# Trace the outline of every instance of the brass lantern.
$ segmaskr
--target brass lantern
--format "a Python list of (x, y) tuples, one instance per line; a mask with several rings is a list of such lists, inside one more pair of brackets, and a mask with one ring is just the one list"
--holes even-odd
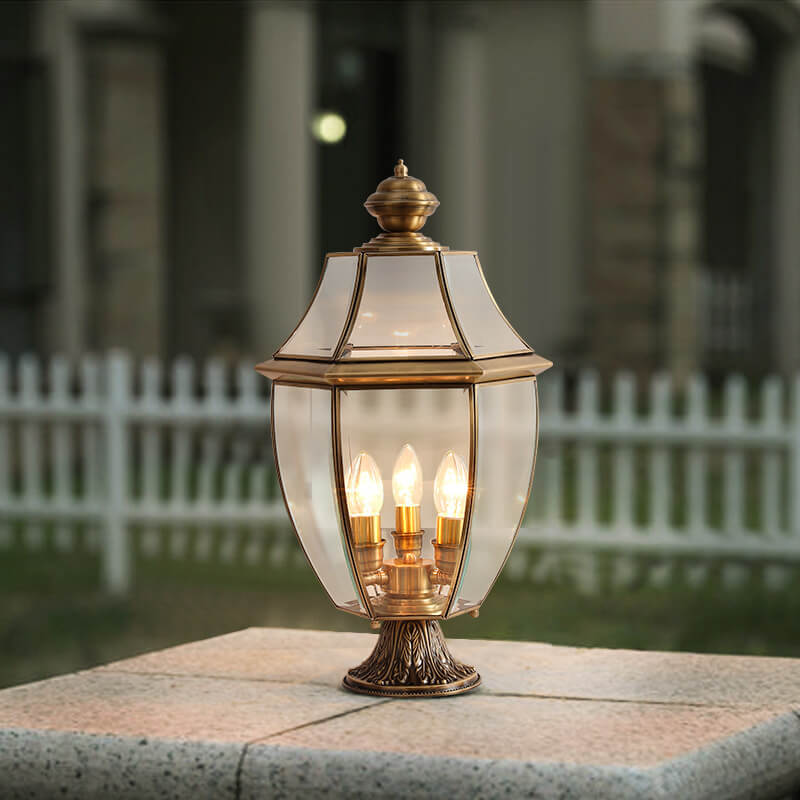
[(364, 205), (385, 231), (351, 253), (329, 253), (313, 299), (300, 323), (272, 359), (256, 367), (272, 380), (272, 439), (284, 500), (301, 544), (317, 576), (337, 608), (372, 620), (382, 630), (372, 655), (345, 675), (344, 685), (353, 691), (384, 696), (442, 696), (468, 691), (481, 683), (477, 670), (454, 659), (447, 649), (438, 621), (469, 612), (476, 616), (510, 552), (530, 495), (538, 433), (537, 375), (551, 366), (520, 338), (499, 310), (487, 286), (475, 251), (452, 251), (418, 232), (440, 203), (400, 160), (389, 178), (382, 181)]

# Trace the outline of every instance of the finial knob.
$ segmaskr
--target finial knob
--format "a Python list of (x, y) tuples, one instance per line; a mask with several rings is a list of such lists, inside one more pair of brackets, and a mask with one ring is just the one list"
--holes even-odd
[(440, 203), (435, 195), (427, 191), (425, 184), (420, 180), (408, 175), (408, 168), (400, 158), (394, 168), (394, 175), (380, 182), (375, 192), (368, 197), (364, 205), (372, 216), (376, 217), (381, 228), (388, 232), (408, 233), (420, 230), (424, 225), (428, 216), (434, 213)]

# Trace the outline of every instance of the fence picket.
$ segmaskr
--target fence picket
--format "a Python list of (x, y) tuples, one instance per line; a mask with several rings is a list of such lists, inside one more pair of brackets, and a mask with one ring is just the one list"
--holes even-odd
[[(204, 431), (201, 438), (201, 451), (197, 477), (197, 501), (201, 508), (210, 508), (215, 501), (215, 479), (220, 467), (222, 448), (222, 441), (219, 429), (215, 426)], [(225, 385), (226, 375), (225, 366), (219, 359), (211, 359), (204, 366), (204, 384), (205, 390), (204, 405), (208, 416), (223, 418), (225, 414)], [(201, 522), (198, 526), (195, 545), (195, 557), (202, 562), (210, 559), (213, 547), (213, 530), (211, 526)]]
[[(223, 473), (223, 502), (226, 508), (235, 506), (240, 498), (240, 490), (242, 475), (242, 467), (237, 458), (225, 465)], [(220, 548), (220, 557), (223, 562), (230, 563), (234, 561), (239, 541), (239, 532), (237, 524), (229, 523), (224, 526)]]
[[(763, 451), (761, 468), (761, 522), (764, 535), (770, 537), (780, 536), (781, 530), (780, 454), (777, 448), (771, 447)], [(778, 435), (782, 427), (782, 389), (780, 379), (772, 375), (764, 381), (762, 388), (761, 426), (766, 434)]]
[[(730, 444), (724, 449), (723, 460), (723, 536), (741, 537), (744, 532), (745, 464), (745, 457), (741, 449), (734, 444)], [(735, 375), (728, 378), (724, 386), (725, 426), (730, 435), (730, 441), (735, 441), (735, 437), (746, 427), (745, 409), (746, 395), (746, 385), (743, 376)], [(731, 588), (738, 586), (747, 578), (748, 571), (738, 564), (726, 563), (723, 567), (722, 577), (724, 586)]]
[[(161, 403), (162, 372), (160, 362), (154, 358), (144, 360), (141, 369), (141, 406), (146, 415), (140, 432), (141, 452), (141, 471), (139, 484), (141, 488), (139, 503), (147, 510), (156, 510), (161, 502), (163, 474), (162, 465), (162, 438), (161, 429), (156, 419)], [(161, 544), (161, 537), (156, 526), (146, 522), (141, 532), (141, 548), (145, 556), (154, 557), (158, 554)]]
[(670, 426), (671, 381), (669, 375), (661, 374), (654, 377), (651, 386), (651, 401), (652, 405), (650, 422), (655, 436), (650, 456), (650, 527), (663, 529), (669, 526), (671, 499), (671, 481), (669, 459), (669, 449), (662, 441), (660, 434)]
[(692, 532), (704, 533), (707, 527), (708, 486), (707, 481), (707, 457), (705, 449), (698, 442), (703, 431), (708, 424), (708, 389), (706, 380), (702, 376), (694, 375), (689, 379), (687, 397), (687, 413), (686, 417), (687, 429), (690, 434), (687, 455), (685, 492), (687, 499), (687, 528)]
[[(52, 359), (50, 367), (50, 404), (54, 419), (51, 438), (53, 473), (53, 498), (59, 507), (68, 512), (74, 493), (71, 485), (72, 431), (68, 423), (63, 417), (59, 420), (59, 411), (67, 411), (70, 406), (69, 388), (70, 376), (69, 362), (63, 357), (57, 356)], [(62, 519), (56, 523), (54, 537), (56, 547), (63, 552), (71, 549), (73, 543), (72, 525)]]
[[(100, 440), (97, 419), (90, 418), (81, 424), (80, 436), (81, 475), (83, 483), (82, 507), (95, 512), (101, 505), (101, 463)], [(100, 367), (96, 358), (87, 354), (80, 361), (80, 385), (79, 406), (93, 414), (98, 414), (100, 406)], [(84, 523), (85, 533), (85, 547), (93, 551), (99, 548), (100, 536), (96, 519), (90, 518)]]
[[(633, 527), (634, 479), (634, 455), (632, 447), (624, 440), (614, 451), (613, 457), (614, 495), (614, 522), (618, 528), (628, 529)], [(617, 376), (614, 385), (615, 422), (620, 429), (625, 430), (636, 424), (634, 403), (635, 379), (631, 373), (622, 373)]]
[[(43, 489), (42, 430), (38, 421), (34, 418), (21, 423), (21, 448), (23, 487), (22, 497), (27, 508), (36, 509), (44, 503)], [(22, 357), (19, 364), (20, 376), (20, 399), (27, 408), (37, 408), (41, 405), (40, 386), (40, 368), (38, 358), (28, 355)], [(33, 520), (25, 527), (24, 540), (31, 549), (40, 549), (44, 543), (44, 534), (41, 522)]]
[[(632, 531), (634, 526), (634, 501), (635, 497), (634, 476), (634, 452), (632, 446), (623, 440), (614, 450), (612, 458), (613, 494), (613, 518), (615, 529), (619, 531)], [(624, 372), (617, 375), (613, 385), (614, 409), (614, 421), (619, 430), (626, 430), (637, 423), (635, 412), (635, 377), (630, 373)], [(636, 561), (630, 554), (621, 553), (614, 558), (612, 582), (615, 587), (628, 586), (636, 577)]]
[(103, 554), (104, 577), (109, 593), (121, 595), (128, 591), (132, 577), (132, 567), (126, 516), (129, 494), (128, 478), (129, 462), (129, 446), (126, 413), (129, 409), (131, 397), (131, 365), (128, 356), (121, 352), (112, 352), (107, 360), (106, 371), (108, 398), (106, 417), (106, 439), (105, 472), (107, 483), (106, 525)]
[[(696, 444), (701, 438), (708, 425), (708, 386), (704, 376), (694, 375), (689, 378), (687, 390), (686, 430), (689, 435), (689, 443), (686, 454), (685, 493), (687, 506), (686, 519), (686, 535), (699, 540), (706, 537), (708, 528), (707, 516), (708, 512), (708, 461), (706, 452), (701, 444)], [(685, 569), (685, 577), (688, 585), (696, 587), (707, 581), (708, 569), (705, 563), (692, 564)]]
[[(544, 441), (541, 454), (544, 463), (536, 469), (543, 472), (544, 486), (542, 490), (534, 489), (544, 494), (544, 517), (550, 524), (561, 523), (563, 516), (563, 474), (564, 470), (563, 449), (560, 439), (550, 442)], [(560, 422), (564, 406), (564, 375), (558, 372), (551, 376), (552, 380), (538, 384), (541, 395), (541, 424), (544, 429), (551, 424), (556, 425)]]
[[(191, 455), (192, 431), (188, 424), (175, 426), (171, 438), (171, 459), (170, 502), (178, 515), (182, 514), (188, 505)], [(180, 358), (174, 363), (172, 409), (176, 416), (185, 418), (191, 416), (194, 403), (194, 364), (189, 358)], [(170, 532), (170, 553), (173, 558), (182, 558), (186, 555), (189, 541), (189, 532), (184, 524), (176, 524)]]
[[(778, 539), (785, 534), (782, 510), (781, 473), (781, 451), (777, 448), (771, 447), (764, 450), (761, 457), (761, 483), (760, 487), (761, 499), (761, 532), (764, 537)], [(761, 424), (766, 437), (779, 435), (783, 429), (782, 396), (782, 381), (776, 376), (769, 376), (762, 385)], [(767, 588), (776, 591), (785, 587), (791, 578), (791, 569), (782, 564), (770, 564), (764, 568), (763, 579)]]
[[(743, 452), (734, 444), (729, 444), (725, 449), (723, 457), (723, 527), (726, 535), (740, 535), (744, 528), (743, 517), (743, 505), (745, 478), (745, 465)], [(746, 386), (741, 376), (732, 376), (726, 381), (724, 391), (725, 413), (725, 426), (730, 435), (730, 441), (735, 441), (735, 437), (746, 425), (745, 412)]]
[[(577, 446), (577, 522), (581, 535), (589, 536), (598, 519), (597, 506), (597, 487), (598, 469), (597, 446), (592, 440), (580, 439)], [(597, 374), (591, 370), (580, 374), (578, 385), (578, 423), (582, 429), (589, 430), (594, 426), (598, 414), (599, 388)], [(591, 552), (584, 551), (573, 555), (573, 573), (579, 590), (586, 593), (595, 591), (598, 581), (596, 556)]]

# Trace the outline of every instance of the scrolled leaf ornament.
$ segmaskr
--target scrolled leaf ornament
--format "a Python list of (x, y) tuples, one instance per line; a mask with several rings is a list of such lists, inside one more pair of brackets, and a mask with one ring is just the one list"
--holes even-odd
[(360, 665), (348, 671), (343, 683), (349, 689), (366, 694), (408, 696), (430, 696), (461, 693), (475, 687), (481, 680), (474, 667), (459, 662), (449, 652), (438, 622), (432, 620), (384, 621), (376, 646), (370, 656)]

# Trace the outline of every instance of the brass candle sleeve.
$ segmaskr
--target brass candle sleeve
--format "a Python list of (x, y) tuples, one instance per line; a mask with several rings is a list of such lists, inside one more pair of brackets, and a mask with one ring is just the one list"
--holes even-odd
[(438, 514), (436, 524), (436, 540), (439, 544), (448, 545), (456, 545), (460, 544), (464, 521), (462, 517), (448, 517)]
[(351, 526), (353, 541), (356, 546), (364, 544), (374, 544), (381, 541), (380, 514), (372, 515), (354, 515), (350, 517)]
[(395, 526), (398, 533), (414, 533), (420, 530), (420, 505), (398, 505), (395, 509)]

